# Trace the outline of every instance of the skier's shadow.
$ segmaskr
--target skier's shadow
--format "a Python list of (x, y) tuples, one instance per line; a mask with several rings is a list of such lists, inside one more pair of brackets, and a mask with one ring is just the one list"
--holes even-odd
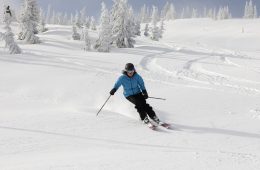
[[(224, 129), (220, 128), (212, 128), (208, 127), (194, 126), (185, 125), (168, 122), (167, 123), (171, 124), (171, 129), (174, 130), (180, 131), (191, 130), (190, 132), (195, 133), (210, 133), (219, 134), (235, 136), (251, 138), (256, 138), (260, 139), (260, 134), (255, 133), (245, 132), (233, 130)], [(158, 111), (160, 117), (162, 117), (162, 120), (167, 120), (167, 116), (169, 113), (161, 111)]]

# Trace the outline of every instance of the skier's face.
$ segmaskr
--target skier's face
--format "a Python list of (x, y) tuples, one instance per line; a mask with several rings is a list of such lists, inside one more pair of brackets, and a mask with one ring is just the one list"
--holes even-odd
[(130, 77), (132, 77), (134, 73), (134, 70), (130, 71), (127, 71), (127, 75)]

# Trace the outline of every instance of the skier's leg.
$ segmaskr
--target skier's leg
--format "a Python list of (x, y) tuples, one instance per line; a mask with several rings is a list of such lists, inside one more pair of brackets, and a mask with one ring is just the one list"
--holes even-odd
[(147, 103), (145, 103), (145, 109), (148, 115), (152, 120), (156, 115), (152, 107)]
[(142, 121), (147, 117), (147, 112), (146, 114), (145, 107), (143, 105), (142, 99), (141, 101), (139, 95), (133, 95), (128, 97), (127, 96), (127, 100), (128, 100), (132, 103), (134, 104), (136, 109), (139, 114), (140, 117)]

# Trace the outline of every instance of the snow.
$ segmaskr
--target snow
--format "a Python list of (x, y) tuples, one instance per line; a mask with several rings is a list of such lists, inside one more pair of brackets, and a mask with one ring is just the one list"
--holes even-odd
[[(0, 164), (1, 170), (50, 170), (123, 169), (127, 170), (134, 169), (167, 169), (184, 170), (213, 169), (242, 170), (247, 169), (258, 170), (260, 166), (260, 131), (259, 127), (260, 115), (260, 64), (259, 31), (260, 20), (241, 20), (237, 19), (231, 20), (215, 21), (208, 19), (189, 19), (165, 22), (165, 31), (161, 40), (155, 42), (144, 36), (137, 38), (135, 48), (127, 49), (112, 48), (111, 53), (100, 53), (93, 51), (87, 52), (83, 50), (83, 42), (71, 40), (71, 26), (47, 25), (48, 31), (39, 35), (42, 44), (27, 44), (17, 41), (24, 53), (17, 55), (10, 55), (4, 47), (4, 42), (0, 41)], [(133, 62), (145, 81), (149, 96), (166, 98), (166, 101), (148, 99), (148, 103), (152, 105), (159, 117), (166, 122), (171, 123), (174, 130), (169, 130), (161, 128), (156, 132), (149, 129), (139, 121), (138, 115), (133, 106), (123, 97), (122, 88), (112, 97), (99, 115), (95, 115), (109, 95), (111, 89), (124, 66), (128, 62)], [(93, 42), (97, 37), (97, 32), (89, 30), (89, 34)], [(11, 28), (14, 32), (18, 33), (18, 25), (14, 23)], [(1, 25), (0, 32), (4, 32)]]

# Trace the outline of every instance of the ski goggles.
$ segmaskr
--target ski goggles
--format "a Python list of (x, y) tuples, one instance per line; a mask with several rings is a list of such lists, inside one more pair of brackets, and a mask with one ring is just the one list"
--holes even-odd
[(134, 73), (135, 70), (126, 70), (127, 73)]

